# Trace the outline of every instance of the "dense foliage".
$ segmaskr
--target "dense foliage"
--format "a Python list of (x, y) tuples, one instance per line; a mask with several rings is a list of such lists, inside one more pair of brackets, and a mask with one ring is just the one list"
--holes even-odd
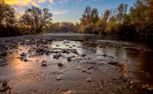
[[(85, 10), (84, 14), (82, 15), (80, 27), (80, 31), (86, 33), (96, 33), (107, 36), (111, 36), (116, 37), (121, 39), (132, 40), (141, 40), (153, 42), (153, 0), (136, 0), (136, 2), (133, 7), (130, 8), (129, 9), (127, 4), (120, 4), (116, 9), (106, 10), (103, 15), (102, 17), (99, 17), (97, 9), (88, 7)], [(93, 16), (94, 15), (96, 16)]]
[(15, 35), (30, 34), (41, 33), (45, 31), (47, 31), (47, 30), (51, 23), (52, 18), (52, 14), (48, 12), (50, 11), (49, 10), (45, 8), (46, 9), (41, 10), (40, 8), (36, 7), (28, 8), (22, 16), (18, 19), (16, 18), (15, 9), (9, 5), (4, 3), (2, 4), (0, 4), (0, 12), (1, 10), (0, 19), (0, 36), (11, 36)]

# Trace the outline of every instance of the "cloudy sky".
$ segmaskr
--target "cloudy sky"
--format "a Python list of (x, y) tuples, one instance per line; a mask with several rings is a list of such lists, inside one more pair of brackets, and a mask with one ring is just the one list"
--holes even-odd
[(18, 13), (23, 13), (25, 9), (31, 6), (36, 6), (42, 8), (48, 8), (53, 14), (53, 21), (55, 22), (60, 21), (65, 21), (78, 22), (86, 6), (91, 6), (93, 8), (98, 8), (101, 16), (103, 12), (103, 11), (107, 9), (110, 9), (115, 8), (121, 3), (127, 3), (130, 7), (136, 1), (134, 0), (5, 0), (5, 2), (11, 5), (15, 8)]

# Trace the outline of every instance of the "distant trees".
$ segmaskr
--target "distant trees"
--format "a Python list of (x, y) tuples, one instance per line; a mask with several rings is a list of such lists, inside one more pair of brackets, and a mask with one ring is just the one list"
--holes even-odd
[(30, 32), (39, 33), (43, 32), (44, 30), (48, 28), (51, 22), (52, 18), (52, 14), (48, 12), (50, 11), (49, 10), (45, 8), (45, 9), (42, 10), (37, 7), (34, 7), (30, 8), (26, 10), (24, 16), (23, 14), (20, 20), (20, 22), (26, 26)]
[(76, 23), (76, 24), (68, 22), (63, 22), (59, 23), (61, 22), (55, 22), (57, 23), (52, 23), (50, 26), (49, 32), (59, 33), (63, 33), (61, 32), (66, 33), (72, 33), (70, 32), (77, 33), (79, 30), (80, 24)]

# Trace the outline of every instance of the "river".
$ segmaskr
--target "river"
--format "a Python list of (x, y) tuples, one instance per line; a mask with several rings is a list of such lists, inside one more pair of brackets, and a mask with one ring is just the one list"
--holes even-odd
[(33, 35), (17, 37), (5, 38), (0, 38), (0, 94), (153, 94), (153, 51), (148, 47), (144, 44), (128, 42), (126, 41), (104, 40), (97, 38), (96, 39), (96, 35), (62, 34), (46, 34), (42, 35)]

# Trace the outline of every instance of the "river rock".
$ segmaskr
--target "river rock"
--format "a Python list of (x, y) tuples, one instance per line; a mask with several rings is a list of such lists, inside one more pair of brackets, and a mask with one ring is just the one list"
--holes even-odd
[(41, 66), (47, 66), (47, 61), (42, 61)]
[(61, 63), (58, 63), (59, 68), (60, 67), (61, 67), (65, 66)]
[(7, 82), (2, 82), (0, 85), (0, 92), (4, 92), (10, 89), (10, 88), (7, 84)]

